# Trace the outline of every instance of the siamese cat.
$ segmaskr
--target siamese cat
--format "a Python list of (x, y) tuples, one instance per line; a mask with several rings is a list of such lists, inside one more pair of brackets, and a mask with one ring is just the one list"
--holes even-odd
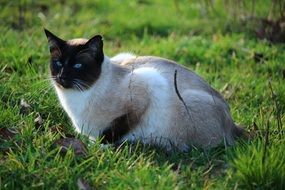
[(235, 125), (231, 116), (229, 106), (220, 94), (212, 88), (198, 75), (173, 61), (158, 57), (150, 56), (138, 56), (127, 53), (122, 53), (110, 58), (104, 54), (102, 37), (97, 35), (88, 40), (82, 39), (63, 40), (45, 29), (45, 33), (47, 37), (51, 54), (50, 65), (50, 71), (53, 83), (61, 105), (70, 118), (76, 130), (93, 140), (101, 138), (103, 143), (120, 143), (124, 141), (139, 141), (145, 144), (157, 145), (171, 150), (175, 147), (182, 151), (186, 151), (192, 146), (204, 148), (214, 147), (222, 143), (233, 145), (235, 137), (243, 135), (243, 130)]

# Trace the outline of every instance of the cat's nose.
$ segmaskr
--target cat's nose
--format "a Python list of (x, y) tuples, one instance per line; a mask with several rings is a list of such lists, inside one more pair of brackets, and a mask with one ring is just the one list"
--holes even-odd
[(66, 88), (67, 87), (69, 86), (69, 83), (66, 77), (59, 77), (59, 82), (62, 86)]
[(66, 83), (67, 79), (66, 81), (66, 78), (60, 77), (59, 79), (61, 83)]

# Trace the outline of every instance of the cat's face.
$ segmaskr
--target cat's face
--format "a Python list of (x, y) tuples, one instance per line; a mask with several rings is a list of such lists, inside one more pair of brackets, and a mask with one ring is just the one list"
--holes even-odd
[(103, 46), (102, 36), (98, 35), (95, 36), (89, 40), (74, 41), (74, 40), (69, 41), (65, 41), (57, 37), (53, 34), (47, 30), (45, 30), (46, 35), (48, 39), (50, 50), (51, 55), (50, 64), (50, 69), (52, 78), (57, 86), (64, 89), (76, 89), (81, 91), (90, 88), (96, 81), (99, 77), (101, 72), (101, 66), (104, 59)]

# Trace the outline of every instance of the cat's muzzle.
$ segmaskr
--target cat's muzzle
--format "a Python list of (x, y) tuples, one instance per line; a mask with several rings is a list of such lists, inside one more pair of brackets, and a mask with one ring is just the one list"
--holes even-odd
[(73, 86), (71, 81), (69, 80), (67, 79), (69, 78), (63, 77), (58, 77), (56, 81), (58, 85), (59, 85), (64, 88), (72, 88), (72, 86)]

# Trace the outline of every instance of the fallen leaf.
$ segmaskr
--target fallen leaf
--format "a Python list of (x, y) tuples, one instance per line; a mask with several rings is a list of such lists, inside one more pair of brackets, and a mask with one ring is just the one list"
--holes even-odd
[(257, 124), (255, 123), (257, 122), (254, 122), (249, 132), (248, 131), (248, 135), (249, 139), (252, 139), (260, 134), (260, 130)]
[(32, 107), (29, 105), (31, 104), (29, 104), (23, 99), (21, 99), (20, 104), (20, 114), (26, 115), (30, 112)]
[(264, 54), (260, 53), (254, 52), (254, 59), (255, 63), (259, 63), (262, 62), (263, 58), (264, 58)]
[(81, 178), (80, 177), (77, 181), (77, 183), (78, 189), (83, 190), (95, 190), (95, 188), (93, 188), (89, 185), (87, 181)]
[(10, 74), (14, 72), (14, 69), (11, 67), (7, 65), (6, 65), (1, 69), (1, 73), (5, 73), (3, 72)]
[(173, 170), (176, 174), (180, 174), (181, 172), (181, 163), (176, 164), (178, 163), (174, 163), (171, 168), (171, 170)]
[(53, 125), (49, 127), (52, 133), (58, 134), (56, 133), (60, 134), (61, 138), (65, 138), (70, 137), (70, 138), (74, 138), (76, 137), (72, 134), (68, 133), (67, 128), (64, 126), (60, 124), (55, 124), (57, 125)]
[(60, 137), (65, 137), (65, 136), (64, 132), (65, 134), (64, 127), (65, 126), (59, 125), (53, 125), (49, 127), (52, 133), (58, 133), (62, 136)]
[(254, 58), (255, 63), (263, 63), (269, 59), (265, 57), (263, 53), (260, 53), (254, 52), (253, 58)]
[(44, 122), (43, 121), (43, 120), (40, 114), (38, 113), (37, 112), (37, 116), (34, 121), (34, 122), (36, 129), (38, 129), (42, 127)]
[(61, 153), (64, 154), (67, 152), (68, 148), (70, 148), (74, 151), (75, 155), (79, 156), (82, 155), (86, 156), (87, 154), (87, 150), (85, 144), (80, 140), (73, 137), (66, 137), (68, 138), (63, 138), (56, 140), (54, 144), (61, 147)]
[(9, 140), (13, 138), (17, 133), (16, 131), (8, 128), (3, 127), (5, 128), (0, 128), (0, 139), (5, 140)]

